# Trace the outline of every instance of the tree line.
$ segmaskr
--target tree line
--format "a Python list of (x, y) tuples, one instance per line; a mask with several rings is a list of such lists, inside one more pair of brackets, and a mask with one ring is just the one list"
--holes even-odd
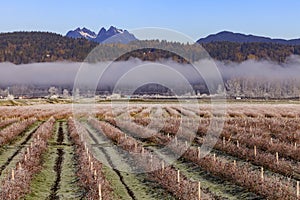
[(271, 43), (243, 43), (221, 42), (214, 42), (205, 44), (201, 44), (202, 48), (199, 44), (184, 44), (176, 42), (171, 42), (155, 40), (139, 41), (134, 41), (128, 44), (99, 44), (83, 39), (75, 39), (62, 36), (58, 34), (46, 32), (16, 32), (12, 33), (4, 33), (0, 34), (0, 62), (10, 62), (16, 64), (23, 64), (39, 62), (70, 61), (83, 62), (92, 50), (95, 56), (89, 56), (88, 62), (119, 60), (127, 60), (131, 57), (139, 58), (142, 60), (155, 61), (161, 59), (171, 59), (181, 63), (194, 62), (209, 55), (216, 60), (240, 62), (250, 59), (260, 60), (264, 59), (282, 63), (292, 54), (300, 55), (300, 45), (296, 46)]

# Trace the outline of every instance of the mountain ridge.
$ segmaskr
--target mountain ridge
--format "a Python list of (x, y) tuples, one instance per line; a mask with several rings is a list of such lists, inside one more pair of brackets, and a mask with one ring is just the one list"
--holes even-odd
[(250, 34), (237, 33), (229, 31), (222, 31), (215, 34), (211, 34), (204, 38), (201, 38), (196, 41), (198, 43), (203, 44), (215, 42), (224, 42), (243, 43), (272, 43), (288, 45), (300, 45), (300, 38), (298, 39), (291, 39), (289, 40), (277, 38), (272, 38), (263, 36), (259, 36)]
[(127, 44), (132, 41), (137, 40), (134, 35), (128, 32), (127, 30), (119, 29), (113, 26), (110, 26), (110, 28), (106, 30), (103, 26), (99, 31), (98, 34), (84, 27), (83, 28), (79, 28), (79, 27), (74, 30), (71, 30), (67, 32), (66, 37), (75, 38), (75, 39), (80, 38), (84, 38), (93, 42), (102, 43), (118, 43)]
[[(91, 51), (98, 45), (97, 52), (103, 55), (99, 61), (109, 61), (119, 56), (118, 52), (130, 52), (138, 46), (143, 47), (154, 46), (158, 47), (157, 51), (154, 49), (141, 49), (137, 52), (132, 52), (129, 56), (120, 58), (124, 61), (130, 57), (140, 58), (142, 60), (148, 60), (153, 61), (161, 59), (172, 59), (181, 62), (182, 59), (167, 52), (161, 52), (160, 49), (168, 48), (172, 48), (189, 58), (190, 61), (197, 61), (201, 56), (200, 45), (156, 40), (139, 40), (133, 41), (125, 45), (118, 43), (113, 45), (104, 43), (99, 43), (88, 40), (82, 37), (78, 38), (67, 37), (57, 33), (33, 31), (19, 31), (21, 32), (0, 33), (0, 62), (10, 62), (16, 64), (22, 64), (40, 62), (71, 61), (82, 62)], [(254, 43), (213, 42), (200, 44), (209, 54), (212, 58), (221, 61), (242, 62), (249, 59), (256, 60), (268, 60), (280, 63), (285, 62), (288, 57), (292, 55), (300, 55), (300, 45), (287, 45), (272, 43)], [(83, 31), (87, 31), (84, 29), (77, 29)], [(103, 28), (102, 32), (107, 32)]]

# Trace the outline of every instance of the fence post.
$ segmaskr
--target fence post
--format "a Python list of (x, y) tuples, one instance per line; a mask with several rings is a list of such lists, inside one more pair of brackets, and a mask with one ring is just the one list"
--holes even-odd
[(22, 165), (20, 161), (18, 164), (18, 169), (22, 169)]
[(198, 182), (198, 200), (201, 200), (201, 184), (202, 183)]
[(262, 166), (261, 168), (261, 179), (263, 182), (264, 178), (264, 170)]
[(300, 196), (300, 190), (299, 181), (297, 181), (297, 189), (296, 194), (298, 199)]
[(135, 142), (134, 151), (137, 152), (137, 142)]
[(153, 166), (153, 156), (154, 155), (150, 154), (150, 170), (152, 170)]
[(96, 181), (97, 177), (97, 170), (95, 168), (94, 173), (94, 178)]
[(11, 177), (14, 182), (15, 179), (15, 173), (13, 168), (11, 172)]
[(278, 165), (279, 161), (279, 156), (277, 151), (276, 153), (276, 162)]
[(180, 183), (180, 170), (178, 170), (177, 173), (177, 183)]
[(257, 150), (255, 145), (254, 147), (254, 154), (255, 158), (257, 154)]
[(102, 190), (100, 182), (98, 186), (99, 200), (102, 200), (102, 193), (101, 188)]

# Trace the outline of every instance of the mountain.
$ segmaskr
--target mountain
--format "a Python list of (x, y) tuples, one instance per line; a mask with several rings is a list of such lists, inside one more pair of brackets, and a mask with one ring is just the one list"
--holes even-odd
[(80, 29), (81, 28), (77, 28), (77, 29), (69, 31), (66, 35), (67, 37), (74, 38), (84, 38), (90, 40), (92, 40), (96, 38), (97, 37), (96, 33), (86, 28)]
[(271, 43), (289, 45), (300, 45), (300, 39), (284, 40), (286, 39), (274, 39), (267, 37), (258, 36), (252, 35), (248, 35), (239, 33), (235, 33), (227, 31), (223, 31), (216, 34), (212, 34), (204, 38), (197, 40), (197, 43), (206, 44), (204, 43), (219, 42), (224, 42), (243, 43)]
[[(100, 45), (101, 48), (97, 48), (97, 52), (99, 56), (90, 62), (103, 61), (113, 61), (117, 56), (119, 61), (127, 60), (131, 58), (139, 58), (145, 61), (154, 61), (162, 59), (172, 59), (180, 63), (186, 62), (181, 58), (165, 51), (161, 51), (161, 49), (174, 49), (174, 52), (178, 52), (186, 58), (190, 58), (189, 61), (198, 61), (203, 55), (203, 49), (199, 45), (183, 44), (175, 42), (168, 42), (156, 40), (137, 40), (125, 45), (119, 43), (113, 45), (104, 43), (108, 41), (119, 39), (118, 35), (124, 36), (124, 31), (112, 28), (110, 31), (104, 29), (99, 31), (101, 37), (107, 38), (103, 43), (97, 43), (92, 41), (96, 39), (86, 39), (81, 35), (77, 38), (63, 36), (55, 33), (45, 32), (22, 32), (0, 33), (0, 62), (11, 62), (17, 64), (21, 64), (41, 62), (71, 61), (82, 62), (91, 51), (96, 47)], [(202, 46), (209, 54), (214, 59), (222, 61), (242, 62), (246, 60), (269, 60), (280, 63), (285, 62), (288, 57), (292, 55), (300, 55), (300, 45), (291, 45), (272, 43), (254, 42), (244, 43), (223, 41), (225, 42), (219, 42), (203, 43)], [(137, 51), (132, 51), (138, 47), (157, 47), (158, 49), (153, 48), (149, 49), (142, 48)], [(108, 37), (106, 32), (116, 33), (112, 37)], [(121, 56), (121, 53), (128, 52)]]
[(74, 30), (69, 31), (66, 35), (67, 37), (74, 38), (84, 38), (94, 42), (101, 43), (119, 43), (126, 44), (132, 41), (133, 41), (137, 40), (134, 35), (130, 33), (126, 30), (119, 29), (115, 27), (111, 26), (107, 31), (105, 28), (101, 28), (97, 35), (92, 31), (88, 29), (84, 28), (82, 29), (78, 28)]
[(45, 62), (66, 61), (64, 60), (80, 62), (84, 60), (90, 51), (98, 45), (97, 43), (81, 38), (73, 39), (75, 38), (66, 37), (55, 33), (45, 32), (35, 32), (20, 32), (4, 33), (0, 33), (0, 62), (11, 62), (15, 64), (22, 64), (40, 62)]
[(107, 31), (105, 28), (101, 28), (95, 40), (93, 41), (100, 43), (121, 43), (126, 44), (132, 41), (137, 40), (133, 34), (131, 34), (126, 30), (118, 29), (115, 27), (111, 26)]

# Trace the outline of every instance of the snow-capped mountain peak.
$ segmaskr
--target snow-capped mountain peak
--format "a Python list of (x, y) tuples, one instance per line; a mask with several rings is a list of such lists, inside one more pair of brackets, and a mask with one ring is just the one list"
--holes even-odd
[(120, 34), (124, 33), (124, 30), (116, 28), (117, 27), (111, 26), (107, 31), (111, 33)]
[(84, 28), (80, 29), (81, 28), (78, 28), (72, 31), (69, 31), (66, 36), (68, 37), (75, 38), (85, 38), (92, 41), (99, 43), (128, 43), (132, 41), (137, 40), (134, 35), (128, 32), (127, 30), (119, 29), (113, 26), (110, 26), (110, 27), (107, 31), (104, 27), (100, 29), (100, 31), (96, 34), (88, 29)]
[(84, 27), (85, 28), (78, 28), (74, 30), (69, 31), (66, 35), (68, 37), (75, 38), (79, 38), (94, 39), (97, 37), (96, 33)]
[(91, 34), (88, 33), (83, 31), (79, 31), (79, 32), (83, 37), (88, 38), (96, 38), (96, 34), (91, 35)]

